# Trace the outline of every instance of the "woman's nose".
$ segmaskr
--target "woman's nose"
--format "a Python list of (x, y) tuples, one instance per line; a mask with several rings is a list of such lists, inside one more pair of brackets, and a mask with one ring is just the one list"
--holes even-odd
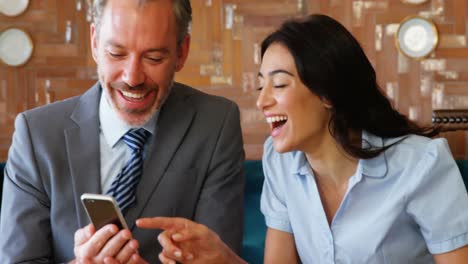
[(257, 108), (260, 110), (264, 110), (266, 107), (271, 106), (274, 102), (271, 89), (272, 88), (267, 85), (264, 85), (258, 96), (256, 103)]

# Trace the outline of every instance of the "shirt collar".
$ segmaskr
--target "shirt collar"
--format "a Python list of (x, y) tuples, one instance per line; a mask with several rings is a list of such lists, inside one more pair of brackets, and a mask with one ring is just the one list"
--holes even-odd
[[(101, 97), (99, 105), (99, 114), (100, 128), (107, 143), (107, 144), (113, 148), (118, 142), (125, 134), (129, 130), (136, 127), (133, 127), (121, 120), (108, 101), (104, 89), (101, 94)], [(142, 127), (153, 135), (155, 134), (156, 124), (159, 113), (159, 110), (156, 114), (152, 116), (150, 120), (142, 126)]]
[[(381, 178), (385, 176), (388, 170), (387, 165), (386, 153), (384, 151), (376, 157), (369, 159), (361, 159), (360, 162), (362, 165), (362, 173), (366, 176), (370, 177)], [(382, 138), (378, 136), (372, 134), (365, 131), (363, 131), (362, 136), (362, 141), (363, 147), (377, 147), (379, 148), (385, 146)]]
[[(374, 158), (368, 159), (360, 159), (357, 170), (357, 174), (361, 174), (359, 172), (368, 177), (381, 178), (385, 176), (388, 170), (386, 156), (385, 151)], [(313, 175), (312, 171), (304, 153), (300, 151), (293, 151), (295, 152), (287, 153), (293, 156), (291, 167), (291, 173), (297, 175), (306, 175), (308, 174)], [(362, 141), (363, 147), (383, 147), (384, 145), (383, 139), (380, 137), (369, 133), (363, 130), (362, 137)]]
[(313, 175), (313, 173), (307, 160), (306, 157), (305, 153), (301, 151), (295, 151), (291, 153), (290, 153), (293, 157), (291, 165), (291, 173), (297, 175), (305, 175), (309, 174)]

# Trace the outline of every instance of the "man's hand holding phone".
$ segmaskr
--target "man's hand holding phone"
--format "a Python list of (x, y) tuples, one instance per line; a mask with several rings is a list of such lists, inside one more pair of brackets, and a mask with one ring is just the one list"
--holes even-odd
[(127, 229), (119, 230), (116, 225), (112, 224), (107, 225), (96, 231), (92, 223), (89, 225), (75, 232), (75, 242), (74, 251), (77, 263), (139, 263), (143, 261), (139, 256), (137, 250), (139, 245), (137, 241), (132, 238), (131, 232)]
[[(133, 239), (131, 233), (128, 229), (118, 207), (112, 197), (103, 195), (83, 194), (82, 200), (92, 224), (80, 229), (75, 232), (74, 251), (77, 263), (147, 263), (138, 254), (137, 250), (139, 246), (137, 240)], [(101, 227), (96, 230), (95, 225)]]

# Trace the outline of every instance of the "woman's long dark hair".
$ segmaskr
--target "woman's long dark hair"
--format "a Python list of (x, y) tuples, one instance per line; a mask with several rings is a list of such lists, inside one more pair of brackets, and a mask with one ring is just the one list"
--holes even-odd
[(262, 43), (261, 53), (262, 58), (267, 48), (272, 44), (277, 43), (282, 45), (288, 49), (294, 59), (300, 79), (310, 90), (324, 101), (331, 104), (331, 118), (328, 126), (331, 134), (340, 146), (353, 157), (365, 159), (375, 157), (393, 145), (382, 146), (373, 146), (365, 148), (352, 140), (353, 133), (365, 131), (383, 138), (391, 138), (413, 134), (432, 137), (438, 134), (438, 129), (431, 126), (427, 127), (420, 127), (393, 108), (389, 100), (385, 97), (377, 83), (375, 71), (358, 42), (346, 28), (335, 20), (325, 15), (315, 14), (301, 20), (291, 20), (286, 22), (277, 30), (269, 35)]

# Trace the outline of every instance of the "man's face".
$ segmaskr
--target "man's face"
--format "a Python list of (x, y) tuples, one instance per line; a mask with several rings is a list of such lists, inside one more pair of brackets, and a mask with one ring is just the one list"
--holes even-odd
[(172, 1), (164, 0), (149, 2), (140, 6), (134, 1), (109, 0), (101, 17), (100, 29), (91, 24), (91, 40), (93, 57), (97, 63), (99, 79), (103, 87), (106, 98), (121, 119), (131, 126), (140, 126), (146, 123), (162, 105), (166, 99), (170, 91), (175, 72), (181, 70), (187, 57), (190, 39), (188, 35), (178, 47), (177, 43), (177, 28), (176, 19), (172, 9)]

